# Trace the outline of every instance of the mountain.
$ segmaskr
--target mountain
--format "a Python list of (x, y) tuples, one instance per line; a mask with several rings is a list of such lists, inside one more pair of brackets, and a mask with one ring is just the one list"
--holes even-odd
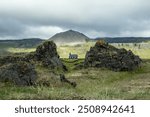
[(58, 44), (67, 44), (70, 43), (68, 44), (74, 43), (75, 44), (82, 43), (86, 42), (86, 40), (90, 39), (85, 35), (79, 32), (71, 30), (69, 30), (65, 32), (58, 33), (51, 37), (49, 40), (51, 40)]
[(44, 41), (45, 40), (43, 40), (39, 38), (27, 38), (29, 39), (25, 39), (11, 40), (0, 40), (0, 46), (7, 47), (15, 47), (30, 48), (35, 47)]

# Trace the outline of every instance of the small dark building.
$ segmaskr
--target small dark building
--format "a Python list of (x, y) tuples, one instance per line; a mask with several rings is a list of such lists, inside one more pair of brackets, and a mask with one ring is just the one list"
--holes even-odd
[(77, 54), (73, 54), (69, 53), (69, 59), (78, 59), (78, 55)]

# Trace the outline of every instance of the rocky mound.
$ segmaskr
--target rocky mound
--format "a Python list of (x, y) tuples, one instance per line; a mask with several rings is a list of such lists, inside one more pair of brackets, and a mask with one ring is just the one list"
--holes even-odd
[(49, 67), (53, 69), (55, 68), (59, 68), (65, 70), (67, 70), (65, 66), (64, 66), (62, 62), (59, 58), (59, 56), (57, 52), (57, 48), (55, 43), (52, 41), (47, 41), (37, 47), (36, 52), (35, 51), (34, 56), (37, 61), (41, 61), (43, 65)]
[(19, 85), (25, 86), (32, 85), (34, 84), (37, 77), (37, 74), (34, 67), (35, 64), (41, 65), (48, 68), (49, 69), (53, 71), (54, 70), (60, 71), (61, 72), (67, 70), (66, 66), (64, 65), (63, 64), (59, 58), (56, 48), (57, 50), (56, 45), (55, 43), (51, 41), (47, 41), (37, 47), (36, 51), (28, 54), (27, 55), (15, 56), (9, 56), (0, 58), (0, 81), (5, 82), (10, 81), (8, 82), (13, 82), (14, 84)]
[(86, 54), (84, 65), (87, 67), (105, 67), (112, 70), (117, 71), (129, 71), (133, 70), (138, 67), (141, 62), (141, 59), (137, 56), (133, 54), (130, 50), (128, 51), (124, 49), (118, 49), (114, 47), (103, 41), (97, 41), (94, 47), (91, 47), (89, 51)]
[(38, 62), (40, 65), (40, 62), (43, 66), (48, 67), (52, 69), (58, 68), (63, 70), (67, 70), (65, 66), (63, 64), (59, 58), (59, 56), (57, 52), (57, 48), (55, 43), (52, 41), (47, 41), (43, 43), (37, 47), (35, 52), (30, 53), (26, 55), (16, 56), (8, 56), (0, 58), (0, 66), (5, 65), (11, 63), (15, 63), (19, 61), (22, 61), (31, 63), (31, 62), (33, 63)]
[(6, 65), (7, 64), (19, 62), (23, 61), (26, 62), (30, 62), (31, 59), (29, 59), (24, 56), (8, 56), (4, 57), (0, 57), (0, 66)]
[(0, 81), (5, 82), (11, 82), (17, 85), (22, 86), (27, 86), (34, 85), (37, 77), (37, 74), (34, 68), (34, 65), (31, 64), (26, 62), (19, 62), (17, 63), (13, 63), (7, 64), (3, 66), (0, 67)]

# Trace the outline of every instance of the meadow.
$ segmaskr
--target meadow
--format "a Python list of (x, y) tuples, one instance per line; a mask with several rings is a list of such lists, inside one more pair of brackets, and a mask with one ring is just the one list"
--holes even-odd
[[(55, 99), (53, 100), (62, 99), (72, 99), (70, 100), (79, 99), (108, 99), (150, 99), (150, 47), (150, 43), (141, 43), (141, 45), (136, 44), (111, 44), (119, 48), (124, 48), (132, 50), (135, 54), (140, 56), (142, 58), (143, 62), (140, 67), (134, 71), (128, 72), (116, 72), (103, 68), (85, 68), (80, 69), (76, 67), (84, 62), (85, 55), (88, 50), (96, 43), (90, 42), (84, 44), (71, 46), (67, 45), (62, 45), (57, 48), (59, 54), (63, 63), (67, 66), (68, 70), (65, 74), (66, 78), (77, 83), (77, 85), (75, 88), (68, 84), (60, 82), (59, 78), (50, 73), (48, 69), (43, 68), (36, 66), (36, 70), (38, 73), (39, 81), (36, 82), (41, 82), (43, 78), (45, 80), (50, 84), (48, 86), (40, 85), (33, 86), (29, 87), (19, 87), (9, 83), (0, 83), (0, 99)], [(1, 56), (4, 56), (16, 53), (28, 53), (36, 50), (33, 48), (16, 48), (7, 46), (9, 47), (1, 47), (0, 52)], [(67, 55), (71, 52), (79, 55), (79, 60), (69, 60)]]

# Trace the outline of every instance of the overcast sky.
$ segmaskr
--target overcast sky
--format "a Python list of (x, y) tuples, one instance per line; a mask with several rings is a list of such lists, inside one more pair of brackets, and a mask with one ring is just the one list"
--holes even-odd
[(119, 36), (150, 36), (150, 0), (0, 0), (0, 39), (15, 38), (21, 38), (38, 37), (46, 39), (51, 37), (56, 33), (72, 29), (83, 33), (90, 37)]

